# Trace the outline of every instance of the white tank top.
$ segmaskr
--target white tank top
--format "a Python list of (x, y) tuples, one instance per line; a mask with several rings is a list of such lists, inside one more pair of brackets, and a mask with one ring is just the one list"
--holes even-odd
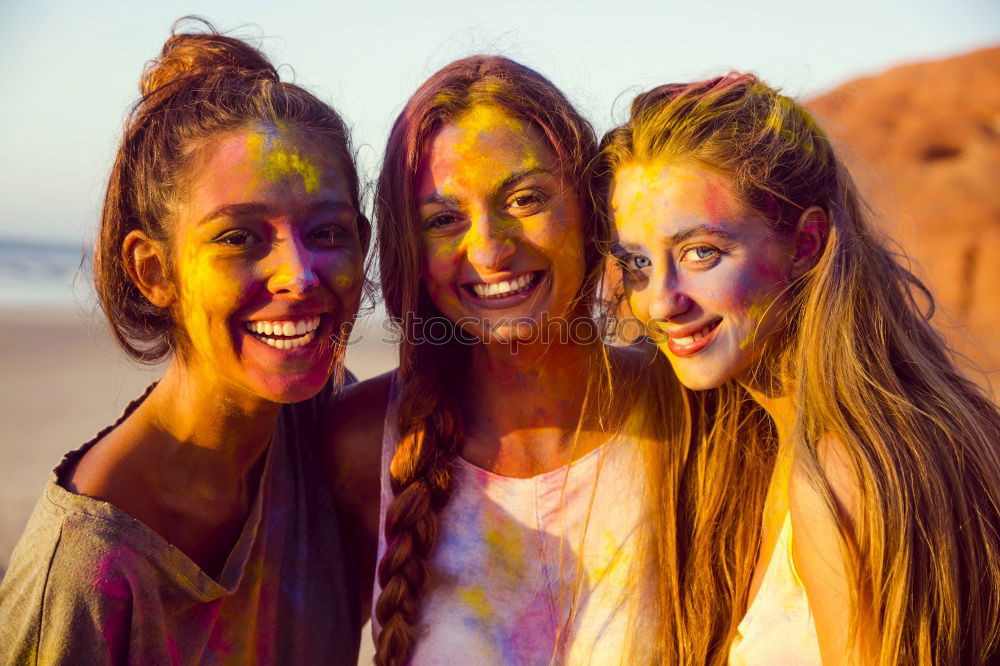
[(795, 569), (792, 554), (792, 530), (790, 514), (786, 514), (781, 531), (759, 590), (739, 625), (737, 635), (730, 644), (729, 661), (730, 666), (822, 666), (815, 626), (804, 587)]
[[(618, 437), (562, 468), (530, 478), (511, 478), (488, 472), (458, 457), (453, 464), (453, 493), (439, 516), (440, 531), (437, 546), (431, 557), (432, 581), (421, 599), (420, 633), (411, 664), (622, 664), (629, 641), (642, 636), (641, 594), (630, 592), (630, 573), (638, 560), (644, 475), (636, 443)], [(395, 384), (383, 432), (382, 489), (378, 552), (379, 562), (385, 552), (384, 519), (392, 496), (387, 468), (397, 444)], [(376, 602), (381, 589), (376, 576), (374, 598)], [(376, 637), (380, 627), (373, 616), (373, 633)]]

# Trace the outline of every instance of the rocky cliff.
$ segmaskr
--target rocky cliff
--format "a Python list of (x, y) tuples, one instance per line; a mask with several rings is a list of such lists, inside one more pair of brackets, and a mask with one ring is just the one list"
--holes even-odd
[(933, 321), (957, 351), (969, 358), (963, 367), (981, 384), (991, 383), (994, 399), (1000, 398), (1000, 46), (944, 60), (900, 66), (876, 76), (859, 79), (806, 102), (830, 134), (867, 199), (876, 210), (878, 223), (911, 260), (911, 269), (928, 285), (937, 301), (938, 311)]

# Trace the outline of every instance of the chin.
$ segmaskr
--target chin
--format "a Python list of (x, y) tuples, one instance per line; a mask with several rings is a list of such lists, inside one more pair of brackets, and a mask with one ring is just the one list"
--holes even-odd
[(275, 375), (259, 377), (257, 381), (253, 382), (256, 393), (267, 400), (275, 403), (286, 404), (301, 402), (310, 399), (320, 392), (330, 378), (330, 374), (327, 369), (317, 367), (314, 371), (303, 375)]
[(715, 389), (725, 383), (725, 379), (720, 381), (713, 378), (694, 375), (685, 375), (680, 373), (676, 373), (680, 382), (687, 388), (694, 391), (701, 391)]
[(696, 391), (710, 390), (720, 387), (732, 378), (732, 373), (726, 372), (718, 372), (708, 367), (698, 367), (704, 365), (710, 365), (700, 363), (700, 359), (678, 359), (672, 356), (664, 345), (659, 347), (660, 352), (666, 356), (670, 363), (677, 378), (685, 388)]

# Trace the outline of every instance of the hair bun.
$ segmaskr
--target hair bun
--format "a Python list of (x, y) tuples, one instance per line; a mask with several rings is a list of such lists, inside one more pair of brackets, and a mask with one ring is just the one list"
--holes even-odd
[[(270, 79), (276, 82), (280, 79), (277, 71), (261, 52), (243, 41), (222, 35), (208, 20), (195, 16), (186, 16), (174, 23), (171, 36), (165, 43), (159, 57), (148, 62), (140, 80), (140, 92), (144, 97), (174, 82), (191, 77), (209, 77), (222, 74)], [(205, 28), (205, 32), (177, 32), (182, 24), (190, 21), (199, 23)]]

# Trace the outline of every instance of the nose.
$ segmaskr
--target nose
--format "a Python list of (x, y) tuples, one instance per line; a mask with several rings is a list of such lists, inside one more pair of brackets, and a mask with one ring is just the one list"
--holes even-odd
[(296, 236), (294, 235), (280, 241), (271, 253), (274, 261), (267, 284), (269, 291), (276, 295), (286, 295), (298, 298), (302, 298), (309, 295), (319, 284), (319, 279), (313, 264), (314, 258), (313, 252)]
[(516, 244), (515, 231), (512, 224), (496, 216), (486, 213), (474, 216), (465, 240), (467, 255), (470, 263), (477, 269), (484, 269), (488, 272), (499, 271), (516, 251)]
[(667, 273), (654, 283), (654, 290), (651, 296), (649, 311), (651, 318), (665, 321), (679, 317), (692, 307), (692, 302), (690, 298), (684, 291), (675, 271), (671, 268)]

